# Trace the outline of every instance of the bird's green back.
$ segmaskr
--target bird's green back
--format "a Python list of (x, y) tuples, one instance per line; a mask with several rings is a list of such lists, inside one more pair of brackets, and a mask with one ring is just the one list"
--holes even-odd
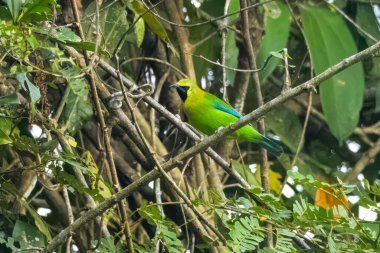
[[(211, 135), (221, 127), (225, 127), (237, 121), (242, 116), (237, 112), (236, 112), (232, 106), (210, 93), (204, 91), (197, 87), (190, 92), (188, 92), (188, 96), (184, 104), (184, 110), (191, 125), (200, 131), (207, 135)], [(248, 141), (259, 142), (262, 140), (263, 136), (250, 125), (247, 125), (234, 133), (232, 137), (237, 137), (241, 141)]]
[[(189, 122), (193, 127), (207, 135), (213, 135), (219, 128), (228, 126), (242, 117), (232, 106), (215, 96), (200, 89), (196, 83), (188, 79), (183, 79), (173, 86), (177, 87), (177, 91), (184, 103), (184, 110)], [(235, 131), (231, 136), (241, 141), (248, 141), (257, 143), (262, 147), (266, 149), (273, 154), (277, 156), (283, 152), (281, 145), (261, 134), (249, 124)]]

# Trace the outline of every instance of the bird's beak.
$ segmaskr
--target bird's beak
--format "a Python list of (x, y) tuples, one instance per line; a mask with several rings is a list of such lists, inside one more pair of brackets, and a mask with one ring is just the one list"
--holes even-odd
[(182, 92), (186, 93), (186, 90), (181, 86), (177, 84), (172, 84), (171, 83), (170, 88), (177, 88), (175, 89), (179, 92)]

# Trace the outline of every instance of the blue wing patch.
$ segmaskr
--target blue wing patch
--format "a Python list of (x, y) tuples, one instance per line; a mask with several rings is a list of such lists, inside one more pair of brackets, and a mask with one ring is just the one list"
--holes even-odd
[(232, 108), (226, 108), (218, 104), (214, 103), (215, 104), (212, 104), (214, 108), (215, 108), (222, 111), (230, 114), (238, 118), (240, 118), (243, 116), (237, 112), (237, 111)]

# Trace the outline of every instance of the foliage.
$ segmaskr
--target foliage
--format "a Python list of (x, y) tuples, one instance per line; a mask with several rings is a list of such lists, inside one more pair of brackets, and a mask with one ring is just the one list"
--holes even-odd
[[(234, 178), (222, 171), (203, 153), (185, 161), (177, 161), (175, 156), (196, 143), (188, 140), (181, 131), (176, 132), (166, 118), (169, 110), (177, 115), (181, 103), (168, 86), (179, 78), (177, 69), (187, 73), (186, 55), (192, 58), (197, 80), (206, 89), (221, 96), (222, 71), (220, 67), (222, 30), (226, 29), (226, 65), (232, 69), (248, 64), (247, 50), (243, 42), (239, 1), (232, 1), (228, 7), (220, 0), (194, 1), (173, 1), (183, 25), (171, 25), (170, 0), (153, 2), (137, 0), (119, 1), (103, 0), (98, 13), (95, 1), (78, 1), (83, 37), (78, 31), (70, 6), (59, 0), (0, 1), (0, 252), (39, 251), (44, 249), (60, 231), (69, 226), (69, 201), (74, 218), (81, 220), (89, 209), (101, 207), (107, 201), (114, 201), (116, 192), (123, 187), (133, 188), (126, 201), (127, 225), (118, 208), (102, 209), (104, 217), (88, 222), (71, 234), (72, 243), (83, 252), (127, 252), (129, 227), (135, 252), (233, 252), (286, 253), (301, 252), (309, 248), (310, 252), (378, 252), (380, 247), (378, 218), (380, 214), (379, 148), (380, 68), (378, 57), (371, 57), (348, 68), (323, 82), (310, 100), (303, 95), (288, 100), (264, 114), (268, 136), (280, 140), (286, 152), (280, 157), (269, 156), (269, 191), (265, 193), (261, 187), (262, 175), (256, 145), (242, 143), (237, 153), (223, 141), (214, 146), (251, 187), (243, 189)], [(265, 102), (281, 95), (286, 70), (290, 72), (292, 88), (324, 71), (340, 61), (375, 43), (380, 37), (376, 15), (368, 1), (334, 1), (337, 6), (319, 1), (295, 1), (263, 3), (259, 6), (249, 9), (251, 29), (259, 68), (271, 57), (266, 67), (259, 74)], [(143, 97), (133, 100), (130, 91), (140, 91), (136, 86), (131, 90), (124, 87), (130, 107), (112, 108), (108, 104), (120, 89), (119, 77), (105, 68), (105, 62), (116, 67), (115, 72), (140, 85), (151, 83), (156, 89), (152, 96), (163, 105), (158, 114)], [(253, 74), (227, 69), (229, 103), (244, 107), (243, 115), (256, 107), (256, 92), (252, 89), (254, 81), (243, 82)], [(154, 191), (145, 182), (137, 187), (133, 182), (153, 169), (156, 160), (161, 163), (174, 161), (178, 167), (169, 174), (210, 224), (204, 224), (164, 179), (154, 182)], [(106, 139), (110, 139), (116, 171), (112, 171)], [(188, 40), (190, 52), (184, 52), (180, 44)], [(273, 247), (267, 246), (269, 230), (273, 235)], [(72, 52), (71, 48), (87, 55), (86, 60)], [(222, 234), (222, 239), (211, 231), (210, 225)], [(225, 10), (228, 14), (226, 28), (222, 23)], [(142, 141), (140, 133), (151, 143), (146, 147)], [(90, 84), (97, 85), (97, 97), (91, 88)], [(100, 126), (102, 115), (107, 127)], [(369, 217), (361, 215), (362, 210), (367, 210)], [(63, 187), (68, 191), (68, 198), (62, 191)], [(285, 47), (288, 55), (281, 53)], [(100, 111), (94, 102), (100, 103)], [(345, 15), (337, 11), (338, 6)], [(94, 53), (102, 59), (100, 63)]]
[[(316, 74), (320, 73), (329, 67), (343, 59), (357, 52), (357, 48), (350, 32), (343, 19), (339, 15), (328, 10), (317, 7), (300, 5), (301, 15), (306, 39), (310, 48), (310, 52)], [(340, 142), (347, 138), (353, 131), (357, 124), (359, 119), (359, 114), (362, 107), (363, 97), (357, 94), (363, 94), (364, 88), (364, 75), (361, 63), (357, 63), (326, 81), (320, 88), (322, 107), (328, 124), (332, 132)], [(324, 54), (319, 53), (324, 51)]]
[(234, 252), (244, 252), (250, 250), (255, 250), (258, 244), (264, 240), (264, 234), (262, 230), (259, 225), (258, 219), (251, 217), (242, 217), (237, 220), (233, 223), (232, 227), (229, 233), (231, 239), (228, 243)]
[(178, 253), (183, 251), (183, 246), (181, 241), (177, 237), (175, 224), (169, 220), (166, 220), (162, 215), (159, 208), (155, 205), (142, 205), (139, 209), (139, 213), (141, 217), (147, 220), (149, 224), (154, 225), (156, 229), (155, 237), (151, 244), (147, 248), (145, 244), (144, 250), (152, 249), (156, 244), (159, 240), (163, 245), (169, 252)]

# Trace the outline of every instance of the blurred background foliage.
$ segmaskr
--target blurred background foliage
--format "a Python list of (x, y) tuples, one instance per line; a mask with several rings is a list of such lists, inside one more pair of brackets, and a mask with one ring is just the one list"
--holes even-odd
[[(120, 90), (119, 80), (94, 59), (86, 66), (83, 59), (67, 48), (96, 53), (137, 85), (152, 84), (154, 88), (152, 96), (170, 112), (181, 115), (181, 101), (169, 85), (192, 73), (201, 87), (221, 97), (223, 93), (222, 40), (226, 33), (225, 61), (228, 101), (244, 114), (257, 108), (254, 86), (249, 74), (235, 69), (249, 69), (248, 56), (243, 40), (239, 1), (202, 0), (120, 1), (75, 1), (80, 15), (84, 38), (80, 36), (70, 0), (7, 0), (0, 3), (0, 252), (42, 252), (51, 239), (71, 223), (70, 212), (76, 219), (115, 193), (105, 152), (104, 139), (88, 81), (95, 79), (109, 131), (120, 187), (129, 185), (154, 167), (150, 153), (123, 127), (107, 105), (109, 94)], [(125, 203), (135, 252), (379, 252), (379, 239), (380, 151), (380, 62), (378, 54), (351, 66), (322, 83), (316, 92), (302, 94), (274, 108), (264, 116), (268, 135), (284, 144), (285, 154), (279, 158), (269, 156), (271, 193), (262, 193), (257, 147), (249, 143), (237, 144), (224, 140), (213, 148), (253, 187), (245, 190), (204, 153), (197, 155), (169, 174), (206, 218), (225, 236), (224, 241), (216, 236), (183, 202), (176, 191), (164, 180), (152, 182), (133, 192)], [(266, 67), (259, 72), (264, 102), (280, 96), (288, 70), (292, 88), (305, 82), (347, 57), (377, 43), (380, 38), (379, 22), (380, 9), (378, 1), (356, 0), (254, 1), (248, 0), (250, 16), (250, 29), (258, 67)], [(195, 144), (146, 103), (135, 98), (132, 111), (125, 107), (125, 115), (140, 129), (162, 162)], [(58, 252), (126, 252), (127, 239), (124, 233), (125, 225), (116, 208), (105, 213), (102, 219), (88, 223), (72, 235), (72, 240), (58, 248)], [(268, 247), (268, 231), (274, 238), (272, 247)]]

